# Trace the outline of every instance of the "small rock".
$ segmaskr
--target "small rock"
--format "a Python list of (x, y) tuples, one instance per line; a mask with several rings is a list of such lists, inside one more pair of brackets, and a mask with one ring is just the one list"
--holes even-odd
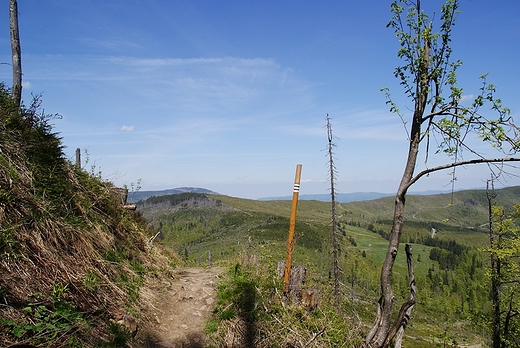
[(184, 324), (180, 325), (181, 328), (185, 330), (189, 329), (188, 328), (188, 325)]
[(120, 310), (114, 314), (114, 319), (111, 319), (110, 321), (120, 325), (127, 329), (134, 337), (137, 333), (138, 329), (138, 325), (137, 321), (133, 316), (128, 313), (124, 311)]

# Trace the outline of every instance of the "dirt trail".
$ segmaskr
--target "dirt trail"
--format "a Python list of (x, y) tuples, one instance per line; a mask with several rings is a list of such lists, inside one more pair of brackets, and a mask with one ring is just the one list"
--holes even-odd
[(141, 339), (136, 347), (159, 348), (184, 348), (189, 347), (193, 348), (204, 347), (209, 343), (203, 331), (207, 320), (210, 316), (216, 302), (217, 295), (216, 288), (219, 276), (225, 271), (221, 268), (215, 267), (213, 268), (187, 268), (174, 272), (175, 279), (170, 281), (171, 285), (163, 282), (164, 289), (157, 297), (153, 315), (155, 320), (154, 327), (145, 330), (154, 333)]

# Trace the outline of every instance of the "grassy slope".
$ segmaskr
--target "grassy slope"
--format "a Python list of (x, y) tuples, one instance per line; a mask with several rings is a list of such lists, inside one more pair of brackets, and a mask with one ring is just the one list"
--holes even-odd
[(156, 246), (151, 250), (146, 247), (151, 232), (140, 215), (123, 209), (121, 200), (112, 184), (101, 179), (100, 175), (89, 173), (70, 164), (63, 155), (61, 142), (48, 123), (52, 117), (41, 112), (37, 101), (28, 108), (18, 109), (11, 104), (8, 93), (0, 87), (0, 330), (0, 346), (8, 346), (15, 343), (27, 343), (48, 347), (120, 347), (132, 337), (122, 326), (111, 321), (120, 317), (126, 311), (140, 322), (146, 321), (148, 303), (140, 296), (142, 287), (149, 277), (158, 277), (168, 272), (169, 262), (175, 262), (176, 256)]

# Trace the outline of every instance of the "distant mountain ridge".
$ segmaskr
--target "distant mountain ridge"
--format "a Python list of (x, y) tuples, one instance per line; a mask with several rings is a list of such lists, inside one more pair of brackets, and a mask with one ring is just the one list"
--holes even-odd
[[(353, 193), (340, 193), (335, 196), (337, 202), (344, 203), (354, 202), (359, 201), (365, 201), (372, 200), (384, 197), (394, 196), (395, 193), (367, 192), (355, 192)], [(303, 194), (298, 196), (299, 200), (310, 200), (323, 201), (327, 202), (331, 200), (330, 194)], [(450, 192), (452, 191), (439, 191), (429, 190), (431, 191), (415, 192), (411, 192), (410, 195), (432, 195)], [(260, 198), (259, 200), (265, 201), (270, 200), (291, 200), (293, 196), (283, 196), (279, 197), (272, 197)]]
[[(354, 193), (336, 194), (336, 199), (338, 202), (345, 203), (357, 201), (362, 201), (371, 200), (383, 197), (391, 196), (395, 195), (391, 193), (369, 192), (356, 192)], [(330, 194), (302, 194), (298, 196), (299, 200), (309, 200), (324, 201), (326, 202), (331, 200)], [(260, 198), (259, 200), (263, 201), (276, 200), (291, 200), (293, 196), (282, 196), (278, 197), (270, 197)]]
[[(153, 197), (177, 194), (189, 192), (196, 193), (204, 193), (208, 194), (221, 195), (221, 194), (208, 189), (196, 187), (179, 187), (177, 188), (153, 191), (144, 191), (130, 192), (128, 196), (128, 200), (133, 203)], [(367, 201), (385, 197), (394, 196), (396, 193), (366, 192), (356, 192), (352, 193), (340, 193), (336, 194), (336, 201), (342, 203), (346, 203), (360, 201)], [(299, 194), (299, 200), (312, 200), (328, 202), (330, 201), (330, 194)], [(414, 192), (410, 192), (409, 195), (432, 195), (451, 192), (452, 191), (429, 190), (430, 191)], [(292, 195), (290, 196), (278, 196), (259, 198), (258, 201), (283, 200), (292, 200)]]
[(204, 188), (190, 187), (180, 187), (178, 188), (168, 189), (164, 190), (152, 191), (144, 191), (130, 192), (128, 196), (129, 202), (136, 202), (150, 198), (156, 196), (156, 197), (161, 196), (177, 194), (189, 192), (198, 193), (202, 193), (220, 195), (219, 193)]

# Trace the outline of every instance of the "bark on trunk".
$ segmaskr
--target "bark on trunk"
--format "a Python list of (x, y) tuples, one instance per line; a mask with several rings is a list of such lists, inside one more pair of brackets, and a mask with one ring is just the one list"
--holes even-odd
[(402, 344), (402, 339), (404, 335), (404, 331), (410, 319), (411, 313), (416, 302), (416, 288), (413, 268), (412, 253), (412, 249), (410, 244), (406, 244), (405, 249), (407, 262), (408, 272), (410, 291), (410, 295), (409, 300), (402, 305), (401, 309), (387, 338), (387, 343), (388, 345), (395, 335), (396, 339), (394, 348), (401, 348)]
[(389, 244), (382, 269), (380, 282), (381, 286), (381, 297), (378, 303), (378, 316), (371, 331), (367, 336), (365, 342), (366, 346), (371, 347), (386, 347), (387, 338), (390, 332), (390, 327), (393, 308), (393, 294), (391, 281), (392, 271), (396, 256), (398, 251), (400, 238), (404, 221), (405, 199), (406, 193), (413, 175), (414, 170), (418, 153), (420, 138), (420, 122), (416, 125), (414, 120), (413, 131), (414, 137), (410, 143), (409, 154), (403, 177), (396, 195), (394, 210), (393, 225), (389, 240)]
[[(491, 276), (491, 293), (493, 308), (493, 331), (492, 336), (493, 348), (501, 348), (501, 341), (500, 334), (501, 330), (500, 325), (500, 314), (499, 291), (499, 286), (498, 281), (500, 274), (500, 266), (499, 261), (493, 253), (490, 254), (490, 264), (492, 273)], [(493, 200), (495, 198), (494, 187), (490, 189), (488, 180), (486, 192), (488, 203), (488, 221), (490, 246), (492, 247), (495, 239), (495, 236), (493, 230), (493, 216), (492, 212)]]
[(333, 256), (333, 263), (334, 285), (333, 296), (338, 304), (340, 299), (339, 292), (340, 284), (339, 279), (340, 275), (339, 256), (339, 248), (337, 232), (336, 203), (335, 195), (336, 197), (335, 184), (335, 171), (333, 151), (334, 144), (333, 143), (333, 134), (329, 116), (327, 113), (327, 126), (328, 144), (329, 166), (330, 183), (331, 201), (331, 214), (332, 234)]

